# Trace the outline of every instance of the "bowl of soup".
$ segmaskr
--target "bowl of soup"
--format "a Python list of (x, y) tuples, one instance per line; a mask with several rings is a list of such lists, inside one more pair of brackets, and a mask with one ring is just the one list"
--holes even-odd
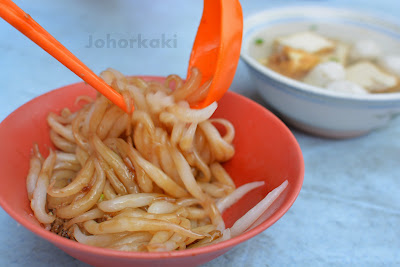
[(245, 20), (243, 46), (241, 55), (248, 68), (257, 89), (269, 107), (288, 123), (310, 133), (327, 137), (342, 138), (358, 136), (387, 125), (400, 111), (400, 25), (394, 20), (353, 10), (324, 7), (308, 6), (296, 7), (289, 7), (270, 9), (248, 16)]

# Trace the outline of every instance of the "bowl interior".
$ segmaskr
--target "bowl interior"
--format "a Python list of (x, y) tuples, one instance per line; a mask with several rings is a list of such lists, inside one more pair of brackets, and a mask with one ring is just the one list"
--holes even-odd
[[(400, 25), (394, 21), (390, 20), (386, 17), (379, 17), (366, 13), (353, 10), (335, 8), (308, 6), (303, 7), (277, 8), (257, 13), (247, 18), (244, 24), (244, 33), (242, 55), (245, 61), (263, 73), (275, 79), (301, 89), (331, 96), (343, 96), (347, 98), (362, 99), (377, 99), (400, 98), (400, 93), (396, 93), (365, 95), (351, 95), (335, 92), (331, 92), (321, 88), (309, 85), (299, 81), (291, 79), (269, 69), (258, 62), (259, 59), (268, 57), (271, 52), (273, 42), (277, 37), (298, 32), (307, 31), (314, 31), (335, 40), (340, 40), (350, 44), (362, 39), (371, 39), (377, 41), (379, 45), (384, 52), (384, 55), (399, 54), (400, 40)], [(265, 41), (261, 44), (256, 44), (255, 40), (261, 38)]]
[[(220, 100), (219, 105), (214, 117), (226, 118), (232, 122), (236, 130), (234, 144), (236, 151), (234, 158), (224, 165), (233, 178), (237, 186), (253, 181), (266, 181), (266, 185), (253, 191), (224, 213), (224, 218), (228, 227), (263, 198), (267, 193), (287, 179), (289, 183), (288, 187), (269, 212), (270, 217), (266, 220), (260, 220), (253, 229), (240, 236), (216, 245), (202, 248), (171, 253), (131, 253), (114, 251), (87, 246), (60, 237), (43, 229), (34, 217), (29, 204), (26, 191), (25, 181), (28, 170), (32, 144), (36, 142), (43, 154), (47, 155), (50, 144), (49, 131), (46, 120), (47, 115), (50, 111), (59, 112), (63, 107), (68, 107), (73, 111), (78, 109), (79, 105), (75, 104), (76, 97), (80, 95), (95, 96), (95, 92), (90, 86), (80, 83), (54, 90), (27, 103), (8, 116), (0, 125), (0, 146), (2, 150), (0, 157), (0, 180), (2, 184), (0, 188), (0, 204), (15, 220), (36, 234), (52, 242), (72, 255), (92, 264), (106, 258), (143, 259), (154, 260), (158, 258), (174, 257), (179, 258), (212, 253), (216, 250), (227, 249), (263, 231), (279, 219), (288, 210), (295, 200), (301, 188), (304, 172), (304, 164), (300, 149), (294, 137), (285, 125), (271, 113), (259, 105), (237, 94), (229, 92)], [(156, 77), (147, 77), (147, 79), (153, 79), (163, 80)], [(204, 262), (205, 259), (196, 263)]]

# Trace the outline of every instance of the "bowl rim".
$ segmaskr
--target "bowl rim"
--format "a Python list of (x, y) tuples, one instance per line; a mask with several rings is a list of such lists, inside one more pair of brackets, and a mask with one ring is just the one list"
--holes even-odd
[[(52, 243), (58, 247), (66, 248), (96, 255), (116, 258), (129, 259), (136, 259), (149, 260), (153, 259), (182, 258), (189, 256), (194, 256), (221, 251), (225, 252), (235, 246), (259, 234), (264, 231), (279, 220), (291, 207), (299, 195), (304, 179), (305, 168), (304, 161), (300, 146), (293, 134), (283, 122), (271, 112), (264, 107), (254, 101), (247, 98), (237, 93), (228, 90), (225, 94), (238, 98), (247, 103), (255, 106), (260, 109), (265, 113), (287, 133), (287, 137), (294, 144), (294, 152), (298, 158), (300, 167), (296, 183), (289, 185), (294, 187), (292, 195), (288, 196), (288, 201), (277, 210), (265, 221), (248, 231), (238, 236), (220, 243), (203, 247), (179, 251), (165, 252), (130, 252), (120, 251), (86, 245), (57, 235), (45, 229), (38, 225), (29, 222), (20, 214), (14, 211), (5, 199), (0, 194), (0, 206), (15, 220), (20, 224), (38, 236)], [(39, 101), (42, 96), (51, 94), (59, 90), (64, 90), (70, 87), (80, 86), (84, 86), (85, 82), (78, 82), (52, 90), (44, 94), (38, 96), (27, 102), (8, 115), (0, 124), (0, 132), (5, 122), (15, 113), (26, 106)], [(138, 75), (138, 77), (154, 80), (164, 79), (166, 77), (158, 76), (154, 76)]]
[[(296, 16), (300, 13), (305, 14), (315, 13), (320, 14), (328, 13), (332, 17), (343, 15), (361, 18), (369, 24), (378, 23), (386, 26), (390, 26), (394, 32), (398, 35), (400, 40), (400, 25), (399, 20), (385, 14), (385, 20), (378, 16), (380, 12), (372, 13), (364, 10), (358, 11), (347, 8), (310, 5), (300, 6), (292, 5), (280, 7), (267, 9), (253, 13), (246, 17), (244, 21), (244, 28), (241, 55), (241, 57), (248, 66), (256, 70), (263, 75), (304, 93), (310, 93), (319, 96), (341, 100), (363, 102), (376, 102), (395, 101), (400, 100), (400, 92), (393, 93), (371, 94), (362, 95), (360, 94), (349, 94), (338, 92), (329, 91), (322, 88), (289, 78), (272, 70), (258, 62), (256, 59), (249, 55), (249, 40), (254, 37), (254, 32), (252, 35), (246, 36), (247, 33), (260, 24), (264, 24), (269, 21), (274, 21), (267, 15), (272, 13), (276, 16), (279, 14), (285, 14), (287, 19)], [(265, 25), (262, 29), (258, 29), (257, 33), (270, 27), (274, 27), (274, 25)], [(320, 16), (312, 16), (308, 18), (320, 18)], [(284, 25), (285, 22), (274, 24)], [(317, 22), (314, 19), (313, 23)], [(255, 22), (253, 21), (259, 21), (259, 23)]]

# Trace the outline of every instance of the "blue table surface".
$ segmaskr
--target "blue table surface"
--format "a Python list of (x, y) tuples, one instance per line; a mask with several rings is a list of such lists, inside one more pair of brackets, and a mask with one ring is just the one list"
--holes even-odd
[[(331, 140), (314, 137), (291, 128), (303, 151), (306, 171), (303, 188), (297, 200), (284, 217), (260, 235), (236, 247), (224, 255), (204, 265), (209, 266), (400, 266), (400, 117), (384, 128), (362, 137), (346, 140)], [(17, 0), (16, 2), (85, 63), (97, 73), (108, 67), (116, 68), (126, 74), (164, 75), (175, 73), (185, 76), (187, 63), (202, 9), (202, 0), (180, 0), (167, 1), (89, 0), (83, 1)], [(31, 99), (52, 89), (80, 81), (77, 77), (6, 23), (0, 19), (0, 121), (18, 107)], [(0, 266), (87, 266), (56, 248), (19, 225), (0, 208)], [(400, 11), (400, 0), (368, 0), (283, 1), (241, 0), (245, 16), (266, 8), (283, 5), (318, 5), (347, 7), (396, 16)], [(135, 38), (171, 38), (176, 40), (176, 47), (166, 48), (105, 48), (87, 47), (90, 40), (106, 39), (109, 33), (109, 38), (117, 40)], [(240, 62), (231, 90), (238, 92), (263, 104), (254, 87), (242, 62)]]

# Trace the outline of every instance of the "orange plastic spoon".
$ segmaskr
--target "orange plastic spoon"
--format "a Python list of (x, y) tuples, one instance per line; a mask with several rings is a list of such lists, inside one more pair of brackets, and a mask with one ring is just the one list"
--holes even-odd
[(237, 66), (239, 59), (242, 39), (243, 23), (243, 16), (241, 6), (238, 0), (204, 0), (204, 4), (203, 13), (191, 54), (188, 71), (189, 77), (191, 67), (197, 67), (200, 71), (202, 75), (202, 84), (212, 78), (212, 81), (206, 98), (202, 101), (194, 106), (196, 108), (203, 108), (220, 99), (229, 88), (232, 82)]
[[(243, 21), (241, 7), (238, 0), (204, 0), (204, 6), (203, 15), (201, 21), (193, 47), (189, 64), (189, 70), (193, 67), (197, 67), (203, 75), (202, 82), (212, 79), (212, 83), (207, 96), (204, 101), (196, 105), (197, 108), (205, 107), (215, 101), (219, 100), (228, 89), (232, 81), (239, 58), (242, 33), (242, 25)], [(119, 93), (114, 90), (84, 64), (26, 13), (10, 0), (0, 0), (0, 16), (18, 30), (42, 48), (86, 82), (128, 113), (123, 97)]]

